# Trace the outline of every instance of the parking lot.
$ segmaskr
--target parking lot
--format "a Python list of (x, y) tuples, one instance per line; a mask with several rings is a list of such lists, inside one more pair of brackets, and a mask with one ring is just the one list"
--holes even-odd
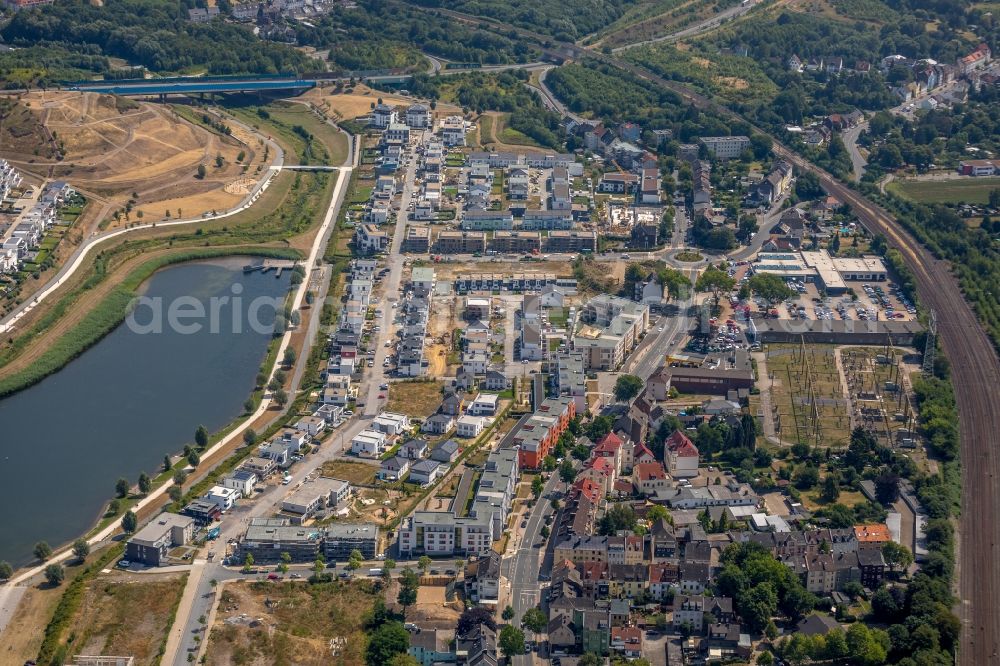
[[(915, 318), (916, 310), (896, 286), (889, 283), (874, 284), (860, 283), (852, 286), (854, 293), (840, 296), (825, 296), (820, 293), (815, 284), (792, 281), (788, 284), (799, 293), (799, 297), (770, 307), (770, 315), (780, 319), (831, 320), (888, 320), (908, 321)], [(769, 305), (761, 299), (755, 298), (755, 302), (761, 310)]]

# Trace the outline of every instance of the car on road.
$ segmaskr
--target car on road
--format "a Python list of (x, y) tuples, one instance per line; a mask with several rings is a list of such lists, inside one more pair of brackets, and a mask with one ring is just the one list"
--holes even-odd
[(384, 393), (380, 393), (378, 396), (379, 399), (385, 399), (385, 397), (386, 397)]
[(380, 390), (388, 390), (389, 387), (387, 383), (381, 383), (379, 387)]
[(271, 572), (273, 573), (268, 574), (267, 579), (273, 581), (278, 581), (282, 580), (282, 576), (276, 573)]
[(343, 413), (344, 416), (353, 416), (354, 414), (355, 413), (351, 410), (345, 410)]
[(289, 578), (294, 579), (298, 579), (302, 578), (302, 575), (294, 572), (289, 575)]
[(131, 562), (125, 559), (123, 559), (118, 562), (117, 566), (121, 568), (127, 568), (131, 566)]

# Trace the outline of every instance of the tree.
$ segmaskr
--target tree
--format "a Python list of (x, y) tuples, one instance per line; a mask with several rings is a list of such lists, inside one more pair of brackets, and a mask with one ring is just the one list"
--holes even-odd
[(824, 501), (830, 503), (836, 502), (839, 497), (840, 491), (839, 483), (836, 476), (829, 472), (824, 481), (822, 494), (821, 496)]
[(561, 463), (559, 470), (560, 479), (565, 483), (573, 483), (577, 473), (572, 462), (568, 459), (564, 459), (563, 463)]
[(224, 159), (221, 153), (217, 153), (216, 157), (215, 158), (215, 164), (217, 168), (221, 168), (224, 164)]
[(883, 557), (887, 565), (894, 571), (898, 568), (904, 571), (913, 563), (913, 556), (910, 550), (904, 545), (896, 543), (892, 541), (888, 541), (883, 546), (882, 551)]
[(321, 557), (316, 557), (318, 558), (315, 561), (314, 559), (313, 570), (314, 575), (318, 580), (326, 568), (326, 564)]
[[(462, 613), (456, 626), (456, 635), (460, 636), (465, 634), (480, 624), (488, 626), (491, 630), (496, 631), (497, 627), (494, 617), (493, 611), (483, 606), (477, 606), (466, 610)], [(513, 610), (511, 607), (511, 617), (513, 617)]]
[(148, 494), (150, 491), (152, 486), (150, 477), (144, 472), (139, 475), (138, 481), (138, 485), (139, 491), (143, 494)]
[(81, 563), (90, 554), (90, 546), (86, 539), (82, 538), (79, 538), (73, 542), (72, 551)]
[(173, 485), (168, 488), (168, 495), (173, 502), (179, 502), (183, 497), (183, 490), (179, 486)]
[(713, 266), (709, 266), (698, 278), (696, 284), (696, 290), (704, 292), (712, 292), (716, 305), (718, 304), (720, 292), (732, 290), (735, 285), (735, 280), (729, 276), (727, 272)]
[(421, 663), (414, 657), (405, 653), (400, 653), (393, 656), (389, 663), (389, 666), (421, 666)]
[(627, 402), (637, 396), (641, 391), (643, 387), (643, 380), (635, 375), (623, 374), (617, 377), (614, 389), (614, 398), (620, 402)]
[(187, 479), (187, 473), (183, 469), (179, 469), (174, 472), (173, 477), (173, 482), (179, 487), (183, 485)]
[(283, 364), (288, 367), (292, 366), (295, 362), (296, 358), (296, 354), (294, 348), (289, 347), (285, 349), (283, 356)]
[(46, 541), (41, 541), (36, 543), (33, 550), (34, 555), (39, 561), (44, 561), (50, 558), (52, 554), (52, 549)]
[(287, 552), (283, 552), (280, 554), (281, 564), (279, 568), (283, 574), (288, 571), (288, 566), (292, 560), (291, 554)]
[(888, 635), (883, 631), (876, 629), (871, 629), (863, 623), (853, 623), (847, 632), (846, 640), (850, 658), (856, 663), (862, 666), (873, 666), (885, 663), (890, 645)]
[(610, 508), (600, 520), (598, 526), (600, 534), (606, 536), (611, 536), (616, 534), (620, 531), (632, 530), (635, 526), (636, 522), (636, 516), (632, 507), (625, 503), (616, 503)]
[[(508, 605), (503, 609), (502, 615), (502, 619), (506, 622), (508, 622), (514, 618), (515, 612), (512, 606)], [(9, 578), (9, 574), (7, 577)]]
[(397, 597), (397, 601), (403, 608), (403, 616), (405, 617), (407, 608), (416, 602), (419, 585), (419, 579), (412, 569), (407, 568), (403, 570), (399, 580), (400, 584), (400, 588)]
[(348, 570), (354, 571), (361, 568), (362, 564), (361, 560), (354, 558), (349, 558), (346, 566)]
[(779, 276), (774, 273), (761, 273), (756, 274), (748, 280), (748, 286), (752, 292), (771, 303), (782, 301), (794, 297), (796, 292), (788, 286), (786, 282)]
[(196, 175), (197, 179), (204, 179), (206, 175), (206, 169), (203, 164), (199, 164), (197, 168)]
[(0, 561), (0, 580), (8, 580), (12, 577), (13, 573), (13, 568), (8, 561)]
[(204, 425), (199, 425), (196, 430), (194, 438), (197, 446), (203, 449), (208, 446), (209, 437), (209, 433), (207, 429)]
[(525, 637), (523, 631), (512, 625), (505, 625), (501, 628), (498, 644), (503, 655), (508, 658), (518, 655), (525, 654), (526, 650), (525, 643)]
[(197, 467), (200, 463), (200, 457), (196, 451), (193, 450), (188, 453), (187, 458), (187, 462), (193, 467)]
[(774, 586), (771, 582), (764, 582), (751, 588), (741, 595), (738, 601), (739, 614), (746, 623), (752, 632), (761, 632), (777, 611), (777, 595)]
[(51, 586), (58, 586), (65, 580), (65, 570), (59, 563), (52, 563), (45, 567), (44, 574), (47, 581)]
[(120, 498), (124, 498), (128, 496), (130, 489), (130, 485), (127, 479), (123, 478), (119, 478), (116, 482), (116, 486), (115, 487), (117, 496)]
[(646, 513), (646, 517), (652, 524), (662, 519), (669, 519), (669, 514), (665, 507), (657, 504), (649, 508)]
[(521, 627), (530, 631), (534, 634), (542, 633), (546, 629), (548, 622), (546, 615), (539, 607), (534, 607), (525, 611), (521, 620)]
[(418, 560), (418, 566), (425, 575), (427, 570), (429, 568), (432, 562), (431, 558), (426, 555), (422, 555)]
[(284, 389), (278, 388), (274, 393), (274, 399), (279, 407), (283, 407), (288, 401), (288, 395)]
[(251, 553), (247, 553), (244, 560), (243, 571), (248, 572), (253, 568), (255, 560)]
[(393, 660), (397, 655), (405, 654), (409, 645), (409, 635), (402, 623), (394, 620), (381, 625), (372, 633), (366, 652), (366, 666), (391, 666)]
[(578, 662), (578, 666), (603, 666), (604, 660), (599, 656), (591, 652), (583, 654)]
[(533, 479), (531, 485), (531, 489), (534, 496), (537, 500), (540, 497), (544, 488), (544, 483), (542, 479), (541, 475), (536, 475)]
[(543, 458), (542, 465), (542, 469), (547, 472), (551, 472), (555, 470), (557, 466), (556, 458), (551, 455), (547, 455)]
[(137, 515), (132, 511), (127, 511), (123, 517), (121, 523), (123, 531), (130, 534), (135, 532), (137, 527)]
[(886, 472), (874, 478), (876, 497), (878, 501), (884, 505), (889, 505), (895, 502), (899, 497), (899, 476), (891, 472)]
[(248, 428), (243, 434), (243, 440), (245, 445), (250, 446), (256, 443), (257, 439), (257, 434), (252, 428)]
[(163, 462), (163, 470), (164, 472), (168, 471), (172, 468), (172, 464), (169, 455), (165, 455)]

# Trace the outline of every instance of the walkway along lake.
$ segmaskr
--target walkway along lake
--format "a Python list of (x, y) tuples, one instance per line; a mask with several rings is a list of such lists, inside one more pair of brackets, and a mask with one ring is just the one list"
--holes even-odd
[[(0, 523), (0, 558), (17, 566), (29, 563), (34, 543), (44, 539), (54, 547), (80, 536), (92, 526), (114, 494), (115, 481), (122, 476), (134, 484), (142, 470), (153, 476), (160, 470), (164, 455), (179, 453), (201, 423), (213, 433), (241, 414), (265, 355), (270, 335), (251, 325), (251, 314), (270, 328), (274, 320), (273, 298), (279, 304), (289, 290), (291, 273), (243, 273), (246, 257), (175, 265), (159, 271), (145, 284), (144, 297), (162, 299), (163, 332), (141, 333), (124, 324), (64, 368), (43, 381), (0, 402), (0, 506), (5, 507)], [(218, 317), (186, 318), (184, 324), (201, 324), (199, 332), (181, 333), (166, 325), (169, 304), (194, 296), (209, 314), (212, 299), (218, 299)], [(151, 308), (141, 305), (134, 319), (140, 324), (151, 323)]]

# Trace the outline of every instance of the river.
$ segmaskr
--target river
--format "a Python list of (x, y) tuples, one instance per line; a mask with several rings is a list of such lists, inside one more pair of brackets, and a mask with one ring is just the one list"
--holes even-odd
[[(269, 299), (283, 299), (289, 290), (289, 274), (242, 273), (246, 257), (173, 265), (156, 273), (144, 284), (143, 295), (163, 305), (163, 331), (151, 333), (125, 323), (54, 375), (21, 392), (0, 401), (0, 506), (5, 507), (0, 522), (0, 558), (17, 566), (29, 563), (34, 543), (43, 540), (54, 546), (70, 541), (89, 529), (114, 495), (115, 481), (122, 476), (134, 484), (142, 470), (153, 476), (160, 471), (164, 454), (179, 452), (192, 438), (199, 423), (214, 432), (241, 414), (266, 352), (270, 335), (250, 325), (248, 315), (256, 314), (261, 323), (273, 324), (274, 310)], [(214, 298), (219, 316), (178, 320), (185, 328), (167, 326), (170, 303), (179, 308), (177, 298), (188, 301), (181, 311), (192, 311), (194, 298), (210, 313)], [(134, 321), (148, 329), (153, 321), (153, 306), (139, 306)]]

